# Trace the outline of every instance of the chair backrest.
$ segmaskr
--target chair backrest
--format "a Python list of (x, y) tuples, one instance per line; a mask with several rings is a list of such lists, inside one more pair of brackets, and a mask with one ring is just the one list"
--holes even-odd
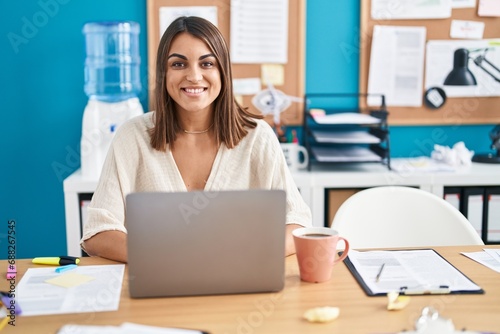
[(421, 247), (457, 245), (484, 245), (483, 241), (467, 219), (454, 207), (442, 198), (420, 189), (398, 186), (385, 186), (366, 189), (359, 192), (350, 197), (341, 205), (332, 222), (332, 228), (336, 230), (350, 242), (351, 248), (415, 247)]

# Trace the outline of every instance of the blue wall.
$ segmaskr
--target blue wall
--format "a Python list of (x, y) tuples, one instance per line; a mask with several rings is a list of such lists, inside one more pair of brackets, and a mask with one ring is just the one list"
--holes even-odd
[[(146, 74), (146, 0), (23, 0), (23, 1), (0, 1), (0, 92), (3, 105), (1, 111), (3, 118), (0, 124), (2, 161), (0, 167), (0, 258), (7, 258), (6, 236), (8, 219), (16, 220), (17, 238), (16, 242), (17, 258), (66, 255), (64, 203), (62, 181), (80, 166), (79, 153), (82, 117), (87, 98), (83, 91), (84, 40), (81, 32), (84, 22), (96, 20), (133, 20), (141, 23), (141, 73)], [(145, 94), (140, 98), (144, 106), (148, 106)], [(145, 77), (142, 84), (146, 87), (147, 81)]]
[[(88, 98), (83, 94), (83, 72), (84, 48), (81, 30), (84, 22), (96, 20), (133, 20), (139, 22), (142, 28), (140, 43), (142, 63), (143, 87), (147, 87), (146, 70), (146, 0), (24, 0), (24, 1), (0, 1), (0, 89), (3, 119), (0, 123), (1, 149), (0, 184), (0, 258), (7, 258), (6, 236), (8, 219), (14, 219), (17, 224), (17, 257), (53, 256), (66, 253), (63, 189), (62, 180), (79, 167), (79, 148), (82, 114)], [(359, 21), (359, 1), (308, 0), (307, 9), (306, 92), (354, 92), (358, 91)], [(487, 134), (492, 126), (391, 127), (392, 156), (428, 155), (434, 142), (443, 145), (452, 145), (462, 139), (470, 150), (487, 151), (490, 143)], [(145, 111), (147, 107), (146, 89), (140, 98)]]

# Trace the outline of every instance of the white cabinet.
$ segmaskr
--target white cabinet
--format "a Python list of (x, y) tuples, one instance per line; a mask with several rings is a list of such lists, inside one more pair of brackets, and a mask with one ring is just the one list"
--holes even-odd
[(64, 192), (65, 210), (66, 227), (67, 255), (72, 256), (81, 256), (82, 253), (79, 245), (82, 234), (82, 216), (85, 216), (85, 207), (91, 194), (94, 192), (97, 186), (97, 180), (86, 179), (82, 177), (80, 170), (77, 170), (63, 181)]
[[(456, 172), (436, 172), (432, 173), (422, 172), (400, 173), (388, 170), (383, 164), (361, 163), (349, 163), (335, 166), (317, 165), (310, 171), (305, 170), (292, 173), (295, 181), (304, 199), (311, 208), (314, 226), (320, 226), (329, 225), (327, 211), (327, 191), (334, 195), (336, 189), (361, 189), (379, 186), (396, 185), (417, 187), (432, 193), (440, 197), (444, 197), (444, 187), (491, 186), (500, 186), (500, 165), (475, 163), (468, 169)], [(81, 207), (94, 191), (97, 185), (97, 180), (83, 179), (79, 170), (64, 180), (64, 192), (66, 216), (67, 245), (68, 255), (77, 256), (81, 255), (79, 244), (82, 232), (81, 213)]]

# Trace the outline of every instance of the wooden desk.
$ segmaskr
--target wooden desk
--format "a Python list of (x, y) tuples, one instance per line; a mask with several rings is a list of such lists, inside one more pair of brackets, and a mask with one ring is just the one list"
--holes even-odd
[[(485, 290), (485, 295), (451, 295), (413, 296), (409, 305), (402, 311), (386, 311), (386, 297), (367, 297), (352, 276), (344, 264), (339, 264), (334, 270), (333, 278), (330, 282), (319, 284), (300, 282), (295, 255), (286, 259), (286, 288), (278, 293), (192, 297), (141, 299), (129, 299), (127, 277), (125, 275), (119, 310), (115, 312), (105, 312), (29, 317), (17, 316), (16, 327), (7, 326), (5, 332), (28, 333), (54, 333), (64, 324), (72, 323), (83, 324), (118, 325), (124, 322), (128, 322), (167, 327), (179, 327), (201, 329), (214, 333), (380, 333), (387, 333), (414, 329), (414, 324), (424, 306), (433, 306), (445, 317), (452, 319), (457, 329), (500, 331), (500, 274), (459, 254), (460, 251), (478, 251), (490, 246), (472, 246), (468, 247), (436, 247), (435, 249), (466, 275)], [(301, 318), (306, 309), (318, 306), (340, 306), (340, 317), (333, 322), (324, 324), (309, 323)], [(81, 265), (102, 264), (111, 264), (115, 262), (97, 258), (83, 258)], [(35, 267), (27, 260), (18, 260), (18, 281), (28, 267)], [(0, 282), (0, 289), (8, 291), (8, 282), (3, 278)], [(0, 261), (0, 268), (7, 268), (7, 261)], [(5, 277), (5, 270), (0, 274)]]

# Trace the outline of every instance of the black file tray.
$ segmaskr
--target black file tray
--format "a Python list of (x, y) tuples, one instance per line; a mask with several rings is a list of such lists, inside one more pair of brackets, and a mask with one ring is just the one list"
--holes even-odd
[[(322, 94), (305, 94), (303, 130), (303, 143), (309, 154), (308, 170), (314, 164), (331, 164), (361, 162), (371, 162), (385, 164), (390, 170), (390, 150), (389, 133), (387, 120), (388, 114), (385, 105), (385, 97), (380, 94), (381, 102), (380, 107), (362, 112), (358, 109), (332, 108), (321, 108), (321, 101), (326, 102), (330, 105), (343, 105), (337, 101), (344, 99), (356, 99), (356, 103), (362, 97), (368, 96), (368, 94), (354, 93)], [(310, 111), (315, 108), (324, 109), (327, 117), (317, 119)], [(312, 99), (320, 102), (313, 103)], [(349, 115), (348, 119), (342, 116)]]

